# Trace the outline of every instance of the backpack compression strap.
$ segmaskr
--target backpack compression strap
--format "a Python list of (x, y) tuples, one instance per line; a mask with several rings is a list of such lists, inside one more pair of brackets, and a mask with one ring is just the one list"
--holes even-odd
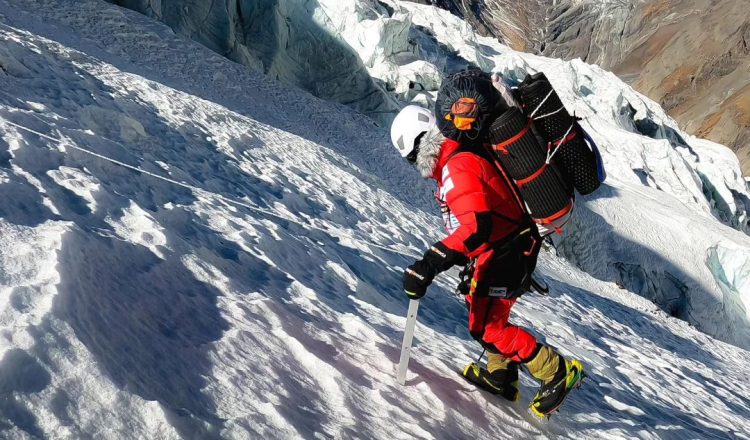
[[(526, 178), (517, 181), (517, 186), (522, 187), (539, 177), (544, 172), (551, 162), (553, 157), (562, 145), (570, 141), (576, 137), (577, 133), (573, 131), (574, 125), (571, 126), (565, 136), (555, 143), (551, 142), (548, 142), (548, 148), (547, 157), (543, 165), (535, 172)], [(529, 127), (532, 121), (530, 118)], [(495, 148), (501, 147), (499, 146)]]
[(533, 123), (533, 119), (529, 118), (529, 122), (519, 133), (507, 140), (494, 146), (494, 149), (500, 151), (504, 154), (509, 154), (507, 147), (512, 144), (516, 142), (524, 136), (525, 136), (528, 131), (532, 128)]

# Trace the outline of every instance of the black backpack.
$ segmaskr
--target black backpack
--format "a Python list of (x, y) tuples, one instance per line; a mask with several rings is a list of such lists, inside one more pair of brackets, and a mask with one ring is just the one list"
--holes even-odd
[(495, 156), (515, 184), (530, 214), (538, 224), (559, 230), (569, 217), (574, 205), (574, 190), (584, 195), (592, 193), (599, 187), (606, 177), (596, 145), (578, 123), (577, 119), (569, 114), (543, 72), (526, 77), (515, 92), (515, 98), (520, 104), (521, 108), (514, 107), (492, 121), (489, 136)]

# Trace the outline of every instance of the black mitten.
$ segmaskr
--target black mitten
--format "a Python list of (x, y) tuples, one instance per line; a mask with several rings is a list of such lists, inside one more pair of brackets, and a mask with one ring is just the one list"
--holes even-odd
[(425, 295), (427, 288), (432, 282), (434, 278), (437, 274), (446, 270), (457, 264), (464, 264), (469, 260), (461, 253), (450, 249), (441, 242), (438, 242), (427, 251), (422, 259), (409, 266), (405, 271), (403, 283), (405, 292), (410, 299), (420, 299)]

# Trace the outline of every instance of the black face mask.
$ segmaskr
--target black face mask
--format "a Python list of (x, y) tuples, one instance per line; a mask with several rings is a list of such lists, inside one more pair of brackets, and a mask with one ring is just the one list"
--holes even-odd
[(425, 135), (427, 132), (425, 131), (415, 138), (413, 150), (406, 156), (406, 159), (412, 164), (416, 162), (418, 154), (420, 150), (420, 144), (422, 139)]

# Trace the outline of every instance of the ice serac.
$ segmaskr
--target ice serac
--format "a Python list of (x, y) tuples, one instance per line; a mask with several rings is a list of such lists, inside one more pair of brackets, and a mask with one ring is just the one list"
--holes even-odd
[[(114, 3), (149, 15), (164, 22), (181, 35), (188, 37), (233, 60), (262, 71), (281, 82), (297, 86), (323, 99), (347, 105), (386, 125), (399, 105), (383, 85), (372, 79), (360, 57), (325, 24), (336, 25), (326, 18), (328, 11), (323, 5), (326, 0), (303, 2), (288, 0), (263, 1), (257, 0), (237, 0), (222, 2), (198, 0), (109, 0)], [(352, 10), (342, 9), (359, 21), (367, 19), (369, 9), (363, 5), (357, 5)], [(354, 6), (355, 2), (344, 2)], [(376, 8), (380, 6), (367, 5)]]
[[(740, 321), (750, 319), (750, 253), (745, 249), (739, 248), (729, 243), (720, 243), (709, 249), (706, 263), (720, 287), (724, 297), (724, 303), (732, 310), (735, 320)], [(750, 331), (741, 336), (750, 338)]]

